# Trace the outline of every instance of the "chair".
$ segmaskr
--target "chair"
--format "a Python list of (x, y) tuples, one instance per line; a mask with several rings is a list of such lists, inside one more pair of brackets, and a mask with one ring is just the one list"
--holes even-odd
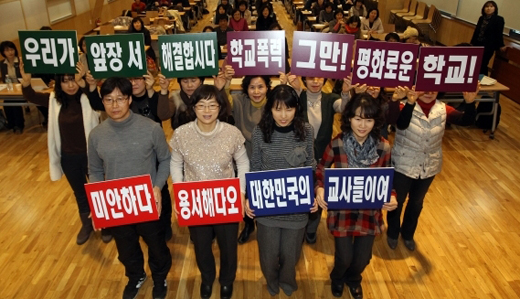
[(142, 20), (144, 25), (150, 25), (151, 21), (150, 23), (150, 19), (147, 15), (146, 17), (143, 17)]
[(428, 12), (428, 8), (425, 2), (419, 2), (417, 6), (417, 10), (415, 15), (407, 15), (403, 16), (403, 20), (407, 22), (411, 22), (413, 20), (418, 20), (425, 19), (425, 17)]
[(115, 34), (114, 26), (111, 24), (100, 25), (100, 35), (111, 35)]
[(396, 13), (396, 17), (401, 18), (404, 16), (415, 15), (416, 13), (417, 6), (418, 4), (417, 0), (411, 0), (410, 7), (408, 11), (406, 12), (400, 12)]
[(422, 35), (432, 42), (434, 46), (436, 42), (436, 35), (440, 26), (442, 20), (442, 16), (435, 6), (431, 5), (429, 9), (428, 15), (426, 19), (420, 20), (412, 20), (412, 22), (418, 29), (421, 35)]
[(399, 13), (404, 12), (408, 12), (409, 10), (411, 0), (405, 0), (403, 7), (404, 8), (399, 9), (395, 9), (391, 10), (391, 13), (389, 22), (390, 24), (394, 24), (396, 20), (396, 14)]
[(146, 11), (146, 17), (151, 18), (155, 18), (159, 16), (159, 12), (157, 11)]
[(132, 18), (134, 18), (138, 16), (138, 13), (133, 11), (131, 13)]

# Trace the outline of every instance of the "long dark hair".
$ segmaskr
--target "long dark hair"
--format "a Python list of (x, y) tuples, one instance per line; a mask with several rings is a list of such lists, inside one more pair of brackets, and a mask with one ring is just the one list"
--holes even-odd
[[(59, 74), (55, 75), (55, 84), (54, 88), (55, 96), (56, 100), (61, 104), (63, 108), (67, 108), (68, 104), (68, 102), (67, 98), (68, 94), (64, 92), (61, 86), (61, 83), (65, 82), (65, 79), (71, 80), (75, 82), (77, 84), (75, 80), (75, 75), (73, 74)], [(80, 100), (82, 93), (82, 92), (81, 88), (78, 88), (78, 90), (74, 96), (74, 99), (78, 101)]]
[(217, 118), (221, 121), (228, 122), (231, 114), (231, 110), (229, 102), (224, 93), (220, 91), (213, 85), (202, 84), (195, 90), (193, 94), (190, 98), (190, 102), (188, 106), (187, 112), (191, 122), (197, 118), (195, 112), (195, 105), (201, 100), (208, 100), (214, 98), (220, 106), (219, 113)]
[(483, 6), (481, 12), (482, 16), (486, 17), (485, 8), (488, 4), (492, 4), (495, 8), (494, 14), (492, 15), (498, 15), (498, 7), (495, 1), (487, 1)]
[(4, 41), (0, 43), (0, 55), (2, 55), (5, 59), (6, 57), (4, 51), (8, 48), (14, 49), (15, 53), (15, 57), (19, 57), (17, 48), (15, 44), (11, 41)]
[(271, 137), (274, 130), (275, 123), (272, 112), (272, 108), (283, 106), (296, 109), (295, 115), (293, 121), (295, 138), (300, 141), (304, 141), (306, 137), (305, 125), (305, 121), (302, 108), (299, 102), (299, 97), (293, 88), (287, 85), (277, 85), (272, 91), (268, 93), (267, 99), (261, 119), (258, 125), (263, 134), (264, 142), (269, 143), (271, 142)]
[[(128, 30), (129, 33), (139, 33), (147, 31), (147, 30), (144, 25), (144, 23), (140, 17), (137, 17), (133, 18)], [(141, 30), (139, 31), (136, 30), (134, 26), (134, 23), (136, 23), (139, 22), (141, 23)]]
[(348, 102), (342, 113), (341, 118), (341, 129), (344, 133), (348, 133), (352, 131), (350, 123), (350, 119), (356, 116), (356, 109), (361, 108), (360, 114), (361, 118), (368, 119), (374, 119), (374, 126), (369, 134), (376, 140), (379, 140), (381, 137), (380, 131), (384, 123), (384, 119), (383, 112), (381, 106), (373, 97), (366, 93), (362, 93), (357, 95), (352, 99)]

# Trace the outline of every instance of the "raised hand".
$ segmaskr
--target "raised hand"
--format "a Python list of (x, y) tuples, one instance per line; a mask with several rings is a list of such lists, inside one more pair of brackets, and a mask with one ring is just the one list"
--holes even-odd
[(161, 89), (161, 94), (168, 94), (168, 89), (171, 81), (172, 80), (167, 78), (162, 74), (160, 74), (156, 77), (158, 77), (159, 85)]
[(366, 84), (364, 84), (360, 86), (359, 83), (355, 85), (354, 84), (355, 93), (358, 94), (366, 92), (366, 91), (368, 87)]
[(76, 65), (76, 68), (77, 72), (75, 75), (75, 81), (79, 83), (79, 82), (83, 80), (83, 76), (84, 77), (86, 73), (86, 69), (84, 65), (81, 61), (78, 61)]
[(392, 96), (392, 101), (397, 101), (401, 100), (406, 97), (408, 93), (410, 90), (409, 88), (405, 86), (406, 87), (397, 86)]
[(411, 90), (410, 89), (407, 93), (407, 102), (412, 105), (416, 102), (418, 98), (424, 94), (424, 92), (419, 92), (415, 90), (415, 85), (414, 85)]
[(350, 75), (343, 79), (342, 92), (343, 94), (347, 94), (354, 86), (352, 84), (352, 75)]
[(480, 83), (478, 83), (477, 88), (475, 92), (463, 92), (463, 97), (466, 103), (473, 103), (475, 100), (480, 90)]
[(151, 73), (149, 72), (151, 71), (147, 71), (147, 74), (143, 76), (145, 80), (146, 89), (149, 90), (153, 90), (153, 87), (155, 83), (155, 79)]
[(31, 80), (32, 76), (30, 73), (25, 73), (24, 69), (24, 65), (22, 60), (23, 59), (19, 58), (19, 68), (22, 79), (23, 79), (22, 86), (25, 87), (29, 86), (31, 84)]

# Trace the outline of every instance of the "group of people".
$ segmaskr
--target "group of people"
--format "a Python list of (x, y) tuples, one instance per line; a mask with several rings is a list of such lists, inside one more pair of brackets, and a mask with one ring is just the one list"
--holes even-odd
[[(145, 174), (151, 177), (160, 220), (105, 229), (101, 232), (104, 243), (114, 239), (129, 282), (123, 292), (123, 298), (134, 298), (147, 277), (143, 266), (144, 260), (139, 241), (140, 236), (148, 246), (149, 263), (154, 283), (153, 298), (165, 298), (167, 291), (166, 277), (173, 262), (166, 243), (172, 236), (172, 212), (179, 213), (173, 206), (167, 183), (170, 174), (173, 182), (196, 181), (239, 177), (245, 224), (239, 235), (239, 223), (193, 226), (189, 227), (197, 264), (201, 274), (200, 296), (210, 298), (216, 275), (215, 260), (211, 248), (215, 237), (221, 252), (219, 278), (221, 298), (231, 298), (237, 270), (237, 245), (247, 241), (254, 230), (256, 221), (260, 266), (267, 283), (267, 291), (274, 296), (281, 290), (289, 296), (298, 289), (296, 278), (296, 265), (301, 254), (303, 241), (315, 244), (322, 211), (328, 208), (324, 195), (324, 171), (328, 168), (394, 167), (395, 173), (391, 200), (378, 209), (328, 210), (326, 223), (335, 241), (334, 265), (330, 274), (332, 295), (341, 298), (345, 284), (354, 298), (362, 298), (362, 273), (370, 261), (375, 237), (383, 232), (384, 224), (382, 210), (388, 210), (386, 240), (389, 248), (396, 249), (400, 235), (406, 248), (414, 252), (416, 245), (414, 238), (426, 193), (442, 166), (442, 139), (446, 123), (469, 125), (474, 121), (476, 91), (463, 93), (466, 104), (461, 112), (437, 100), (438, 92), (418, 91), (414, 88), (396, 87), (390, 96), (382, 87), (352, 84), (349, 76), (336, 84), (338, 94), (323, 92), (325, 78), (296, 76), (289, 73), (279, 73), (280, 85), (273, 88), (270, 76), (244, 76), (239, 93), (231, 93), (227, 87), (235, 72), (230, 65), (225, 66), (214, 79), (214, 85), (206, 85), (202, 77), (178, 78), (180, 90), (170, 90), (171, 80), (160, 74), (155, 78), (149, 73), (135, 78), (108, 77), (102, 84), (95, 80), (81, 61), (77, 65), (77, 74), (56, 75), (54, 90), (51, 94), (36, 92), (31, 86), (31, 74), (25, 73), (22, 61), (18, 60), (17, 77), (21, 78), (23, 96), (29, 101), (48, 108), (48, 148), (51, 180), (59, 180), (64, 174), (74, 193), (82, 225), (76, 237), (77, 245), (85, 244), (94, 231), (84, 184)], [(314, 206), (306, 213), (256, 217), (246, 199), (245, 172), (294, 168), (311, 166), (316, 173)], [(168, 147), (161, 124), (170, 119), (174, 133)], [(397, 129), (393, 146), (388, 142), (385, 127), (394, 123)], [(335, 113), (341, 113), (341, 133), (333, 137), (333, 122)], [(490, 23), (497, 12), (485, 4), (485, 12)], [(105, 111), (109, 118), (100, 123), (99, 111)], [(401, 222), (402, 207), (408, 197), (408, 203)], [(11, 52), (2, 48), (1, 55), (8, 56)], [(153, 90), (157, 80), (160, 91)]]

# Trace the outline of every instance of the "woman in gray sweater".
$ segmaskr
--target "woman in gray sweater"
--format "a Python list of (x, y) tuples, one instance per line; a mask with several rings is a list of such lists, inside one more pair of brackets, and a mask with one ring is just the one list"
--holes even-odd
[[(311, 125), (305, 122), (298, 96), (292, 87), (285, 85), (279, 85), (269, 94), (260, 123), (254, 128), (252, 136), (253, 151), (251, 158), (251, 171), (261, 171), (311, 166), (314, 170), (316, 166), (313, 149), (313, 130)], [(299, 213), (282, 215), (258, 217), (257, 221), (258, 231), (257, 235), (261, 269), (267, 281), (267, 289), (272, 296), (278, 294), (280, 287), (288, 297), (297, 289), (295, 268), (300, 256), (305, 229), (308, 219), (308, 213)], [(254, 213), (247, 204), (246, 212), (250, 217), (254, 217)], [(311, 209), (312, 213), (317, 209), (316, 205)]]

